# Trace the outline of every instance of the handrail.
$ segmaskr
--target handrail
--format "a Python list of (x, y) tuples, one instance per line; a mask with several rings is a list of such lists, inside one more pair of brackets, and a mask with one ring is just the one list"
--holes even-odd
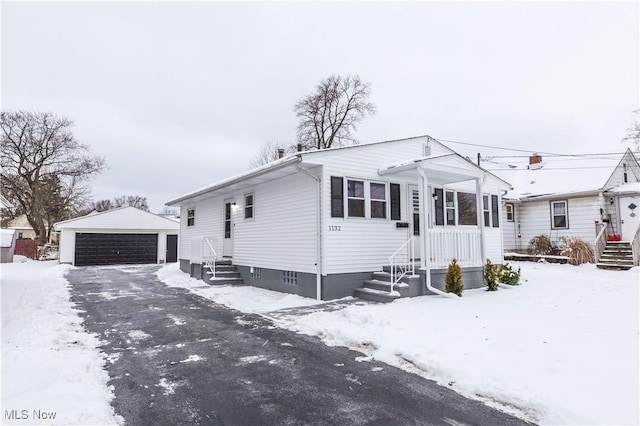
[(207, 248), (211, 253), (211, 255), (203, 255), (203, 259), (205, 260), (205, 266), (209, 268), (211, 272), (213, 278), (215, 278), (216, 270), (215, 266), (215, 262), (217, 257), (217, 253), (212, 242), (211, 238), (205, 237), (203, 241), (205, 245), (205, 253)]
[(631, 243), (634, 262), (634, 266), (640, 266), (640, 225), (639, 225), (635, 232), (634, 237)]
[(415, 260), (413, 242), (415, 236), (412, 236), (398, 249), (389, 257), (390, 265), (390, 293), (394, 293), (394, 286), (406, 275), (411, 271), (411, 275), (415, 275)]
[(607, 233), (608, 223), (604, 221), (604, 225), (598, 234), (593, 244), (594, 257), (595, 263), (598, 263), (603, 254), (606, 247), (607, 241)]

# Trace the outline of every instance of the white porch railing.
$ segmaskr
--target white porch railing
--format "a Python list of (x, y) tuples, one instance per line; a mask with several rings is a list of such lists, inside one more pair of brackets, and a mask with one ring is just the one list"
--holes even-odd
[(390, 267), (390, 293), (394, 293), (394, 286), (406, 275), (415, 275), (415, 269), (414, 238), (413, 236), (389, 257)]
[(600, 260), (606, 247), (607, 242), (608, 228), (608, 223), (605, 222), (604, 225), (598, 234), (593, 244), (594, 257), (595, 263), (598, 263)]
[(461, 228), (433, 228), (429, 230), (430, 254), (431, 254), (430, 265), (433, 268), (446, 268), (454, 257), (461, 266), (477, 266), (482, 265), (484, 261), (481, 254), (481, 231), (476, 228), (469, 229)]
[(216, 259), (219, 257), (215, 248), (217, 244), (217, 239), (210, 237), (205, 237), (203, 240), (203, 259), (205, 267), (209, 269), (212, 275), (212, 278), (215, 278), (216, 271), (215, 265)]
[(639, 225), (634, 235), (634, 237), (631, 243), (634, 262), (635, 267), (636, 266), (640, 266), (640, 225)]

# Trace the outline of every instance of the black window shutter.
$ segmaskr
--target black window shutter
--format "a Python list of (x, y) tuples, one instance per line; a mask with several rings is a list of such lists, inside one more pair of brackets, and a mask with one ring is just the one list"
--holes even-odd
[(444, 194), (443, 189), (439, 188), (435, 189), (436, 196), (435, 205), (435, 225), (444, 225)]
[(344, 207), (343, 184), (343, 177), (337, 177), (331, 176), (331, 217), (344, 217)]
[(401, 212), (400, 189), (400, 184), (392, 183), (390, 185), (390, 192), (391, 220), (401, 220)]
[(493, 227), (499, 227), (499, 219), (500, 213), (499, 209), (498, 196), (496, 195), (491, 195), (492, 208), (493, 220)]

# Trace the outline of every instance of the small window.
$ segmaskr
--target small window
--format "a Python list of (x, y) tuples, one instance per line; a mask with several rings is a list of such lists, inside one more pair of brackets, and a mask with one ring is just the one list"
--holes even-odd
[(486, 227), (490, 227), (491, 225), (491, 212), (489, 202), (489, 196), (487, 195), (483, 195), (483, 208), (484, 226)]
[(261, 280), (262, 278), (262, 268), (254, 267), (252, 267), (250, 272), (251, 274), (251, 278), (257, 280)]
[(564, 229), (568, 228), (568, 213), (567, 202), (563, 200), (564, 201), (555, 201), (551, 202), (551, 206), (552, 226), (553, 229)]
[(187, 212), (187, 225), (188, 227), (195, 226), (195, 209), (188, 209)]
[(365, 217), (365, 200), (364, 181), (347, 180), (348, 217)]
[(508, 222), (514, 222), (514, 205), (512, 204), (507, 204), (505, 205), (506, 213), (506, 218)]
[(293, 286), (297, 286), (297, 272), (293, 271), (283, 271), (283, 284), (286, 285)]
[(445, 200), (446, 222), (447, 225), (456, 225), (455, 219), (455, 215), (456, 209), (455, 211), (454, 191), (445, 191)]
[(254, 217), (254, 197), (253, 193), (249, 194), (245, 194), (245, 205), (244, 207), (245, 219), (250, 219)]
[(370, 194), (371, 214), (371, 218), (379, 218), (386, 219), (387, 215), (386, 189), (386, 185), (382, 183), (376, 183), (370, 182)]

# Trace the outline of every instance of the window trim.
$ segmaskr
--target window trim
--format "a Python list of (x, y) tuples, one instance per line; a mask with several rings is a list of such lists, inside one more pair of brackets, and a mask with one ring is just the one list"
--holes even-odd
[[(389, 187), (387, 182), (373, 181), (367, 181), (364, 187), (369, 189), (366, 192), (365, 196), (368, 195), (368, 200), (369, 214), (365, 217), (369, 219), (382, 220), (387, 220), (389, 217), (389, 211), (388, 213), (389, 205), (388, 197), (389, 195)], [(376, 199), (372, 198), (371, 193), (371, 184), (380, 185), (384, 186), (384, 199)], [(373, 217), (373, 202), (384, 202), (384, 217)]]
[[(515, 217), (514, 213), (515, 211), (515, 207), (513, 203), (506, 203), (505, 206), (505, 214), (507, 222), (515, 222)], [(511, 216), (511, 218), (508, 217)]]
[[(551, 229), (569, 229), (569, 221), (568, 204), (568, 200), (558, 200), (550, 201), (550, 209)], [(564, 204), (564, 215), (556, 215), (554, 211), (554, 206), (557, 204)], [(559, 216), (564, 216), (565, 220), (565, 226), (555, 226), (555, 216), (561, 217)]]
[[(255, 194), (254, 192), (251, 192), (244, 194), (244, 219), (247, 220), (254, 220), (255, 216)], [(249, 197), (251, 197), (251, 204), (248, 204), (247, 199)], [(251, 215), (247, 217), (247, 210), (250, 209)]]
[(187, 227), (194, 227), (195, 225), (195, 208), (187, 208), (187, 223), (186, 221)]

